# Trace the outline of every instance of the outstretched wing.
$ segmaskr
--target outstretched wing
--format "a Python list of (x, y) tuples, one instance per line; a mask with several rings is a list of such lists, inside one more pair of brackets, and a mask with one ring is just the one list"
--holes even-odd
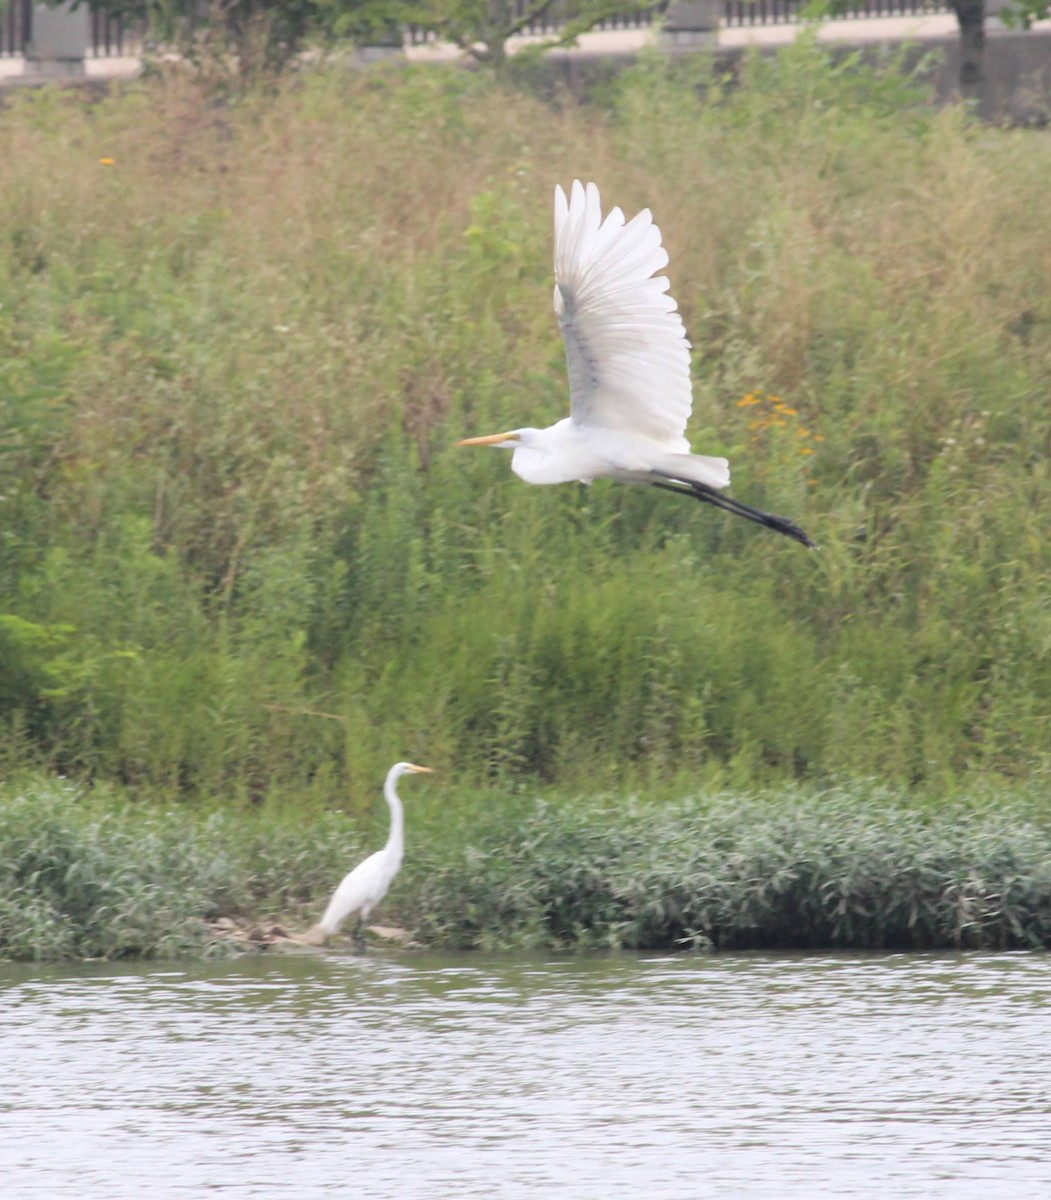
[(627, 223), (620, 208), (614, 208), (602, 220), (598, 187), (574, 181), (569, 200), (560, 186), (555, 188), (555, 309), (565, 341), (570, 385), (572, 418), (577, 424), (645, 436), (674, 451), (689, 452), (683, 432), (692, 408), (689, 343), (666, 277), (654, 275), (669, 263), (659, 230), (646, 208)]

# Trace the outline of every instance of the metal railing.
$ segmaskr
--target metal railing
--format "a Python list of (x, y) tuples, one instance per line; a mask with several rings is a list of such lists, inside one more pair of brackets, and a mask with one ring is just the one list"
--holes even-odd
[[(24, 56), (32, 40), (33, 26), (33, 0), (7, 0), (6, 7), (0, 7), (0, 57)], [(128, 41), (137, 43), (140, 39), (137, 26), (132, 27), (131, 36), (121, 20), (104, 12), (91, 10), (91, 45), (88, 52), (91, 57), (110, 57), (125, 54)]]
[(23, 54), (30, 35), (32, 16), (32, 0), (7, 0), (6, 6), (0, 9), (0, 57), (9, 57)]
[[(526, 36), (550, 35), (558, 32), (572, 17), (575, 8), (571, 2), (556, 2), (538, 18), (522, 26), (520, 33)], [(650, 7), (611, 16), (593, 28), (600, 30), (629, 29), (647, 28), (668, 6), (671, 0), (663, 0)], [(405, 27), (405, 42), (411, 45), (419, 45), (438, 40), (436, 33), (411, 23)], [(535, 0), (513, 0), (510, 16), (516, 23), (531, 9), (535, 7)]]
[[(791, 23), (799, 22), (801, 12), (808, 0), (724, 0), (722, 24), (727, 27)], [(951, 11), (947, 0), (852, 0), (847, 10), (833, 14), (838, 18), (851, 18), (907, 16)], [(611, 17), (595, 26), (596, 30), (647, 28), (668, 9), (669, 0), (664, 0), (654, 6)], [(528, 35), (544, 35), (556, 32), (565, 24), (572, 12), (572, 3), (555, 4), (539, 19), (524, 26), (521, 32)], [(408, 25), (404, 33), (407, 44), (416, 45), (436, 40), (435, 34), (418, 26)], [(519, 19), (534, 5), (528, 0), (514, 0), (512, 15), (515, 20)]]
[[(800, 21), (800, 11), (806, 6), (806, 0), (725, 0), (723, 24), (727, 26), (741, 26), (792, 23)], [(838, 19), (905, 16), (948, 12), (949, 4), (941, 0), (854, 0), (846, 10), (832, 14)]]
[(92, 52), (95, 57), (121, 56), (125, 49), (125, 30), (123, 22), (118, 18), (98, 10), (92, 10), (91, 17)]
[[(798, 22), (806, 0), (724, 0), (723, 25), (729, 27), (777, 24)], [(128, 50), (134, 51), (144, 32), (137, 27), (129, 32), (119, 19), (98, 10), (91, 13), (91, 57), (108, 57), (122, 55)], [(23, 56), (32, 36), (33, 0), (7, 0), (6, 7), (0, 10), (0, 57)], [(836, 13), (837, 17), (856, 17), (905, 16), (949, 11), (949, 4), (943, 0), (854, 0), (847, 11)], [(667, 9), (669, 0), (663, 0), (654, 6), (610, 17), (594, 28), (601, 30), (647, 28)], [(564, 25), (573, 11), (571, 0), (553, 6), (537, 20), (524, 26), (521, 32), (530, 35), (552, 34)], [(405, 42), (417, 46), (437, 39), (435, 33), (410, 24), (405, 29)], [(517, 20), (534, 6), (531, 0), (514, 0), (513, 13)]]

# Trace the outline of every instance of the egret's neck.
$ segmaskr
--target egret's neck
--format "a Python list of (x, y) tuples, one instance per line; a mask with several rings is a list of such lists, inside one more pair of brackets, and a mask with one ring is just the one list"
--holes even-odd
[(387, 842), (387, 848), (400, 850), (403, 845), (404, 837), (404, 827), (403, 808), (396, 789), (396, 776), (388, 775), (384, 787), (384, 794), (390, 809), (391, 817), (390, 830)]

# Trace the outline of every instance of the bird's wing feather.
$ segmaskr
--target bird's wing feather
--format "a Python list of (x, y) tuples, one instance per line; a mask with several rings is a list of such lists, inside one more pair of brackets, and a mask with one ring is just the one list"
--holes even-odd
[(334, 932), (347, 917), (363, 908), (366, 904), (378, 902), (386, 889), (381, 890), (383, 870), (383, 851), (371, 855), (345, 876), (333, 894), (319, 924), (328, 933)]
[(602, 219), (597, 186), (574, 181), (569, 199), (561, 187), (555, 188), (555, 308), (566, 345), (573, 422), (648, 437), (674, 450), (689, 450), (683, 432), (692, 408), (689, 343), (666, 277), (654, 275), (667, 265), (668, 257), (648, 208), (626, 223), (621, 209), (614, 208)]

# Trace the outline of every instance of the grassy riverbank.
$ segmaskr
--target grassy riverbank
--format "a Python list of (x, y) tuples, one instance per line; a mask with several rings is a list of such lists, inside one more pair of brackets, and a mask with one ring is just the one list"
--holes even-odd
[[(1044, 798), (1018, 791), (1010, 796), (973, 796), (928, 807), (870, 784), (829, 790), (591, 798), (439, 790), (410, 798), (407, 863), (376, 919), (406, 926), (422, 943), (443, 948), (910, 948), (1051, 948), (1051, 827)], [(342, 873), (385, 835), (379, 823), (367, 838), (342, 814), (210, 812), (135, 805), (115, 796), (89, 796), (68, 785), (29, 780), (0, 797), (0, 957), (29, 959), (224, 954), (239, 948), (228, 927), (301, 930), (313, 923)]]
[[(1047, 134), (972, 128), (959, 110), (937, 111), (896, 71), (838, 67), (814, 44), (750, 65), (740, 89), (724, 91), (698, 66), (649, 62), (615, 82), (600, 103), (551, 105), (472, 75), (436, 70), (316, 74), (224, 106), (172, 79), (86, 104), (74, 90), (12, 95), (0, 118), (0, 393), (3, 397), (0, 685), (4, 761), (33, 763), (174, 798), (298, 796), (306, 803), (367, 804), (383, 768), (407, 754), (475, 783), (531, 779), (563, 789), (623, 789), (686, 772), (714, 786), (878, 776), (896, 784), (953, 785), (982, 775), (1018, 780), (1049, 758), (1051, 698), (1047, 444), (1051, 349), (1046, 223)], [(822, 545), (819, 554), (665, 494), (621, 487), (530, 489), (512, 479), (504, 455), (453, 448), (456, 437), (559, 417), (567, 405), (562, 349), (550, 308), (550, 189), (576, 175), (598, 179), (609, 202), (654, 207), (672, 255), (670, 274), (695, 345), (694, 445), (731, 457), (736, 496), (797, 518)]]
[[(697, 62), (644, 61), (588, 104), (531, 97), (470, 73), (435, 70), (313, 73), (223, 104), (173, 77), (87, 101), (74, 89), (12, 94), (0, 115), (0, 770), (13, 781), (0, 804), (0, 954), (34, 958), (222, 952), (215, 920), (311, 922), (340, 874), (386, 834), (371, 818), (386, 766), (408, 756), (443, 772), (410, 806), (408, 860), (384, 913), (435, 945), (1010, 946), (1048, 945), (1048, 804), (1039, 791), (1051, 768), (1050, 470), (1051, 316), (1047, 223), (1048, 132), (976, 128), (961, 110), (937, 110), (896, 68), (837, 64), (812, 40), (748, 66), (732, 89)], [(577, 176), (598, 180), (608, 204), (654, 208), (671, 254), (670, 276), (694, 344), (694, 447), (731, 458), (738, 498), (796, 518), (821, 544), (818, 553), (666, 494), (623, 487), (529, 489), (511, 477), (505, 455), (455, 449), (457, 437), (557, 419), (566, 409), (563, 351), (550, 307), (551, 190)]]

